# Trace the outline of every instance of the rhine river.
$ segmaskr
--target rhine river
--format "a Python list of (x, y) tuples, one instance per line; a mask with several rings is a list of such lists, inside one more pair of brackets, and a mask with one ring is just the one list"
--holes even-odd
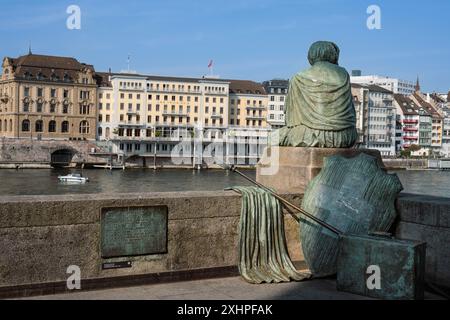
[[(84, 184), (66, 184), (58, 181), (58, 175), (63, 175), (71, 172), (80, 174), (80, 170), (58, 169), (21, 169), (17, 170), (11, 169), (0, 169), (0, 195), (36, 195), (59, 194), (104, 193), (163, 192), (167, 191), (210, 190), (222, 190), (227, 187), (238, 185), (247, 185), (251, 184), (235, 173), (221, 170), (160, 169), (156, 170), (150, 169), (107, 170), (101, 169), (93, 169), (85, 170), (81, 173), (91, 180)], [(450, 197), (450, 171), (426, 171), (402, 170), (396, 171), (404, 187), (404, 192)], [(241, 170), (254, 179), (255, 170)]]

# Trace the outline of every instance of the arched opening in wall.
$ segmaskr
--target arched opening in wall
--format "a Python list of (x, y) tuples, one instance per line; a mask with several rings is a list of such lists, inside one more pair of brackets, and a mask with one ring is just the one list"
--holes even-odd
[(74, 154), (71, 150), (67, 149), (59, 149), (61, 150), (54, 151), (51, 155), (51, 166), (54, 167), (61, 167), (68, 166), (70, 163)]

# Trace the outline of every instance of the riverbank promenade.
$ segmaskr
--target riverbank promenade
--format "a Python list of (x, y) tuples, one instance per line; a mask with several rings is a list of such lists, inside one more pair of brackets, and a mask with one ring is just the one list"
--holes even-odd
[[(336, 289), (336, 283), (335, 279), (317, 279), (300, 282), (296, 282), (272, 284), (249, 284), (239, 277), (230, 277), (191, 281), (176, 282), (100, 290), (84, 291), (76, 291), (69, 293), (50, 295), (29, 297), (25, 299), (39, 300), (43, 299), (60, 300), (125, 300), (129, 299), (134, 300), (366, 300), (371, 298), (338, 291)], [(427, 292), (424, 299), (443, 299), (439, 296)]]

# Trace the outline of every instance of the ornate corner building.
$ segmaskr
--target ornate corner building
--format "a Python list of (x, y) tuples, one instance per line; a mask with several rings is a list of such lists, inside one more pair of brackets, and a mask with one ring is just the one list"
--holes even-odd
[(30, 54), (15, 58), (5, 57), (2, 64), (2, 73), (0, 81), (0, 137), (20, 139), (45, 140), (95, 140), (96, 136), (97, 102), (97, 77), (93, 66), (78, 62), (75, 58), (40, 55)]

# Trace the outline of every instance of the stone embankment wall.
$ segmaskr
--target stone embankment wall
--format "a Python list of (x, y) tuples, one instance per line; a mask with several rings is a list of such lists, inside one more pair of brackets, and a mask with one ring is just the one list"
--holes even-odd
[(388, 169), (424, 169), (428, 168), (428, 160), (426, 159), (383, 159), (384, 166)]
[[(238, 227), (241, 205), (240, 196), (231, 191), (212, 192), (182, 192), (123, 194), (100, 194), (44, 196), (0, 196), (0, 297), (66, 291), (67, 267), (74, 264), (80, 267), (82, 289), (97, 288), (105, 285), (105, 281), (111, 285), (120, 279), (139, 277), (128, 285), (143, 283), (143, 277), (158, 279), (160, 275), (168, 273), (177, 274), (196, 270), (207, 277), (209, 270), (237, 270), (238, 244)], [(105, 259), (101, 257), (101, 209), (132, 206), (150, 206), (165, 205), (168, 209), (168, 250), (166, 254), (159, 254)], [(450, 252), (447, 247), (450, 242), (450, 199), (425, 196), (402, 194), (398, 200), (399, 221), (395, 234), (401, 238), (427, 241), (427, 257), (426, 272), (428, 280), (443, 286), (450, 287)], [(285, 219), (287, 242), (292, 261), (303, 261), (299, 240), (298, 226), (293, 218), (286, 214)], [(102, 270), (102, 263), (132, 261), (132, 268)], [(283, 196), (298, 204), (302, 196), (290, 194)]]
[(4, 138), (0, 140), (0, 164), (28, 164), (32, 163), (39, 164), (50, 164), (51, 160), (51, 154), (56, 151), (66, 149), (72, 151), (73, 155), (72, 162), (77, 163), (92, 163), (105, 162), (102, 158), (90, 156), (91, 151), (95, 150), (97, 152), (101, 151), (95, 144), (94, 142), (86, 141), (51, 140), (41, 140), (41, 141), (25, 139), (10, 139)]
[[(86, 279), (97, 279), (168, 272), (237, 266), (238, 244), (238, 227), (241, 205), (240, 195), (232, 191), (220, 192), (180, 192), (133, 194), (101, 194), (50, 196), (16, 196), (0, 197), (0, 296), (8, 296), (12, 286), (23, 286), (17, 290), (18, 294), (26, 294), (32, 290), (26, 285), (42, 285), (60, 282), (65, 288), (65, 282), (69, 275), (66, 272), (69, 265), (76, 265), (80, 267), (82, 280), (82, 287), (86, 288)], [(168, 253), (163, 254), (103, 259), (101, 255), (101, 208), (136, 206), (154, 206), (163, 205), (168, 206)], [(285, 221), (288, 245), (291, 258), (295, 261), (303, 261), (298, 238), (298, 230), (295, 220), (287, 214)], [(102, 263), (124, 261), (132, 260), (132, 268), (106, 270), (102, 270)], [(293, 202), (300, 203), (300, 197), (288, 196)]]

